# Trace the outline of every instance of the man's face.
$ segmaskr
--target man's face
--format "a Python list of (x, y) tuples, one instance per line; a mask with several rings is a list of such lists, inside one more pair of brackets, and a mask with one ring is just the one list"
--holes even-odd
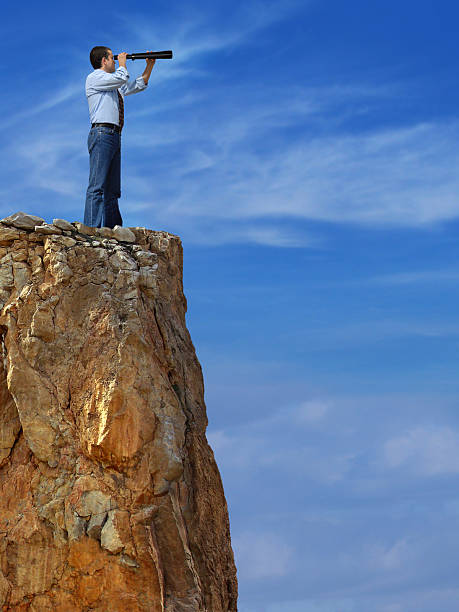
[(115, 61), (113, 58), (113, 54), (111, 50), (108, 50), (108, 58), (103, 58), (102, 63), (102, 68), (107, 72), (111, 73), (115, 72)]

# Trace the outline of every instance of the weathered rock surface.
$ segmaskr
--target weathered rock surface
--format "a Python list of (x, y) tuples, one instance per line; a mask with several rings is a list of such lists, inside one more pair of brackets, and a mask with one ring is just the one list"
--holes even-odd
[(226, 504), (219, 473), (205, 436), (206, 418), (201, 370), (185, 323), (186, 302), (182, 291), (182, 249), (178, 237), (141, 228), (95, 229), (57, 219), (49, 225), (37, 217), (18, 212), (0, 224), (0, 606), (1, 610), (131, 612), (219, 612), (236, 610), (237, 586)]

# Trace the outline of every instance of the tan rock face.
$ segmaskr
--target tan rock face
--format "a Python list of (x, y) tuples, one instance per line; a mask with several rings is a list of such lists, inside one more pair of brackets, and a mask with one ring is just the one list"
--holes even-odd
[(32, 219), (12, 216), (0, 229), (0, 607), (4, 610), (93, 610), (97, 611), (220, 612), (237, 610), (237, 581), (230, 540), (227, 509), (218, 469), (205, 436), (206, 421), (201, 370), (185, 323), (186, 302), (182, 291), (182, 253), (180, 240), (173, 235), (136, 228), (85, 232), (85, 226), (55, 219), (55, 230)]

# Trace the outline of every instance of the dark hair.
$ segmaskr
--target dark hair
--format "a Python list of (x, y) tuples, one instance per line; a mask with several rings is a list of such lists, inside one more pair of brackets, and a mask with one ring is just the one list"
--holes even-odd
[(104, 58), (108, 59), (108, 53), (110, 48), (103, 46), (95, 46), (90, 53), (90, 61), (94, 69), (100, 69), (102, 64), (102, 59)]

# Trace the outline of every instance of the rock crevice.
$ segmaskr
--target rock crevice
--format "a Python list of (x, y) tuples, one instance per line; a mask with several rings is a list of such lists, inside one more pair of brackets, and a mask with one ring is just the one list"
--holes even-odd
[(202, 374), (185, 322), (186, 303), (182, 285), (182, 249), (178, 236), (139, 228), (93, 228), (59, 219), (50, 224), (35, 216), (18, 213), (0, 221), (0, 605), (3, 610), (62, 610), (196, 612), (236, 611), (237, 587), (226, 503), (219, 473), (205, 435), (207, 420), (204, 404)]

